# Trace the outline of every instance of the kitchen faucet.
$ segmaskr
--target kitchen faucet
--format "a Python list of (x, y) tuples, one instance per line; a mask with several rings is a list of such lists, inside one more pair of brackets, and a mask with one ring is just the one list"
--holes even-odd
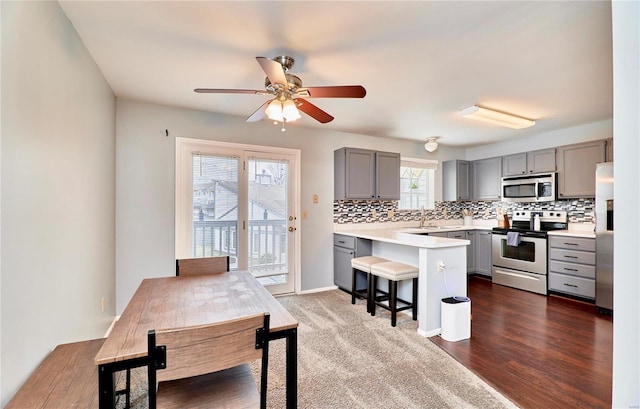
[(424, 227), (425, 217), (424, 207), (422, 207), (421, 210), (420, 224), (419, 227), (422, 228)]

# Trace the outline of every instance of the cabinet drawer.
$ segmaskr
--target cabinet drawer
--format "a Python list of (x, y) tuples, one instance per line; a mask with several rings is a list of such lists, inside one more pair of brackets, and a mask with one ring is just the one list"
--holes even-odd
[(549, 236), (549, 246), (553, 248), (561, 248), (575, 250), (586, 251), (590, 251), (595, 252), (595, 239), (587, 238), (582, 238), (562, 236)]
[(551, 290), (570, 294), (593, 299), (595, 298), (595, 280), (578, 277), (568, 276), (563, 274), (549, 273), (549, 289)]
[(334, 234), (334, 246), (337, 246), (350, 249), (355, 249), (356, 247), (356, 239), (355, 237), (338, 234)]
[(587, 278), (595, 279), (595, 266), (563, 262), (552, 260), (549, 263), (549, 272), (560, 273), (575, 276), (579, 276)]
[(552, 260), (565, 261), (563, 262), (586, 264), (595, 265), (595, 252), (578, 251), (554, 248), (550, 248), (549, 253), (549, 258)]

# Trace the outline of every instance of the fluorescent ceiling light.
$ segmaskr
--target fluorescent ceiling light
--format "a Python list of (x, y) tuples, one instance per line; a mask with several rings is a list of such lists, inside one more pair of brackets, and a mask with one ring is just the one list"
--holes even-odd
[(516, 116), (509, 114), (496, 111), (474, 105), (474, 106), (461, 110), (459, 115), (469, 118), (489, 123), (514, 129), (520, 129), (529, 127), (535, 125), (535, 121)]

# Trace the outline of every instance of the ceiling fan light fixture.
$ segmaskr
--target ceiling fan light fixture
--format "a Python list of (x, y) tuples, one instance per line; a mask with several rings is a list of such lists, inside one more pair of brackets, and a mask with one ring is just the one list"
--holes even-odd
[(283, 122), (284, 120), (283, 113), (283, 109), (282, 102), (277, 99), (275, 99), (270, 102), (265, 111), (265, 113), (269, 119), (278, 122)]
[(294, 101), (288, 98), (282, 105), (282, 115), (287, 122), (291, 122), (301, 118), (301, 116), (298, 110)]
[(460, 115), (466, 118), (473, 119), (497, 125), (514, 129), (521, 129), (533, 126), (535, 125), (535, 121), (510, 114), (489, 109), (474, 105), (460, 111)]
[(438, 143), (435, 141), (439, 138), (435, 137), (430, 137), (432, 138), (428, 138), (427, 142), (425, 143), (424, 148), (427, 152), (434, 152), (438, 147)]

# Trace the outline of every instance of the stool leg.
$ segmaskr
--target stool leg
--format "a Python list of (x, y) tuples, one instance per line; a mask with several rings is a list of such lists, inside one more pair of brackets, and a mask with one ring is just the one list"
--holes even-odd
[(367, 309), (367, 313), (370, 313), (371, 305), (371, 274), (367, 272), (367, 280), (366, 297)]
[(371, 316), (375, 316), (376, 306), (377, 281), (377, 276), (371, 274), (371, 297), (370, 310)]
[(391, 281), (390, 284), (390, 291), (389, 304), (391, 312), (391, 323), (392, 327), (396, 327), (397, 305), (397, 281)]
[(413, 278), (413, 286), (412, 313), (412, 318), (414, 321), (417, 320), (417, 310), (418, 290), (418, 278)]
[(351, 303), (352, 305), (355, 304), (356, 296), (356, 269), (354, 268), (352, 268), (352, 282), (351, 295), (352, 295), (351, 299)]

